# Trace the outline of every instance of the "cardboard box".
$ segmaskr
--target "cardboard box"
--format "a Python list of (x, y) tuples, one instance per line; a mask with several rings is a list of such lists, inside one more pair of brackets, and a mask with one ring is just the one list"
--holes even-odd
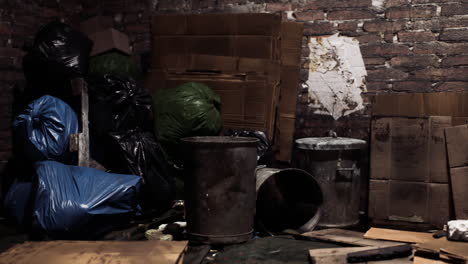
[(89, 35), (89, 37), (94, 43), (91, 55), (92, 56), (98, 55), (105, 52), (113, 50), (117, 50), (129, 55), (131, 54), (128, 36), (112, 28), (108, 28), (108, 29)]
[(374, 219), (423, 223), (428, 223), (439, 226), (450, 219), (450, 208), (449, 173), (446, 165), (447, 155), (445, 144), (444, 129), (451, 126), (452, 120), (451, 116), (431, 116), (420, 118), (388, 117), (373, 119), (371, 125), (371, 175), (369, 199), (369, 216)]
[(90, 35), (94, 33), (100, 32), (113, 27), (113, 18), (108, 16), (96, 16), (81, 22), (80, 26), (80, 30), (87, 35)]
[(414, 117), (437, 116), (468, 117), (468, 92), (444, 92), (442, 93), (402, 93), (380, 94), (376, 94), (372, 107), (372, 112), (373, 116), (393, 116)]

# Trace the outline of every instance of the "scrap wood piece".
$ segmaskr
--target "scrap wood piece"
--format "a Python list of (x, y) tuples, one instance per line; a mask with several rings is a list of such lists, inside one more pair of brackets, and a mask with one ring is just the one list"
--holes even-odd
[(413, 264), (444, 264), (451, 263), (446, 261), (438, 259), (432, 259), (419, 256), (415, 256), (413, 260)]
[(432, 254), (439, 255), (440, 258), (445, 259), (451, 259), (461, 261), (463, 262), (468, 261), (468, 243), (465, 242), (449, 241), (446, 237), (438, 239), (433, 239), (432, 241), (415, 245), (414, 248), (417, 254), (422, 254), (427, 253)]
[(409, 257), (412, 253), (412, 246), (408, 244), (404, 244), (402, 245), (384, 247), (371, 249), (349, 253), (347, 256), (347, 261), (350, 263), (358, 263), (370, 261), (387, 260), (398, 258)]
[(145, 263), (172, 264), (180, 263), (181, 259), (181, 255), (187, 247), (187, 241), (49, 241), (45, 242), (28, 242), (15, 246), (0, 254), (0, 264), (40, 264), (44, 263), (55, 264), (64, 264), (68, 263), (81, 264), (116, 263), (124, 264)]
[(387, 241), (382, 241), (364, 238), (364, 233), (349, 230), (330, 228), (332, 229), (325, 229), (304, 233), (301, 235), (307, 237), (314, 238), (320, 240), (334, 242), (342, 243), (360, 246), (367, 246), (382, 247), (402, 245), (402, 243)]
[(379, 228), (371, 228), (364, 234), (364, 238), (373, 239), (387, 240), (410, 243), (425, 243), (434, 240), (431, 233), (415, 232), (389, 229)]
[(313, 249), (309, 250), (310, 259), (313, 264), (344, 264), (348, 263), (347, 258), (348, 254), (359, 251), (363, 251), (372, 249), (376, 249), (376, 247), (346, 247), (344, 248), (329, 248)]

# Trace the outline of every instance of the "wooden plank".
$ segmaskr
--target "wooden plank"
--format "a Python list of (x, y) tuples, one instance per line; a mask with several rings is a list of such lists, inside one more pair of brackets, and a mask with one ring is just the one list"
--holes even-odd
[(416, 253), (422, 252), (424, 253), (439, 254), (440, 257), (446, 259), (455, 259), (464, 261), (468, 261), (468, 243), (464, 242), (450, 241), (445, 237), (438, 239), (434, 239), (428, 242), (415, 245), (414, 248), (416, 251)]
[(45, 263), (52, 264), (84, 264), (115, 263), (125, 264), (144, 263), (173, 264), (180, 262), (181, 256), (187, 245), (187, 241), (182, 241), (178, 242), (174, 241), (50, 241), (46, 242), (27, 242), (16, 246), (0, 254), (0, 264), (41, 264)]
[(348, 230), (331, 228), (329, 229), (324, 229), (316, 231), (308, 232), (301, 235), (313, 238), (320, 240), (348, 244), (360, 246), (371, 246), (379, 248), (384, 247), (402, 245), (402, 243), (387, 241), (382, 241), (364, 238), (364, 233)]
[(445, 128), (445, 134), (449, 165), (450, 168), (468, 166), (468, 125), (463, 125), (461, 126), (457, 126), (453, 127)]
[(415, 256), (413, 260), (413, 264), (444, 264), (449, 263), (451, 262), (446, 262), (442, 260), (438, 260), (434, 259), (424, 258), (419, 256)]
[(367, 250), (376, 249), (375, 247), (347, 247), (343, 248), (333, 248), (315, 249), (309, 250), (309, 253), (312, 263), (317, 264), (347, 264), (347, 257), (348, 253), (363, 251)]
[(379, 228), (372, 228), (364, 234), (364, 238), (372, 239), (376, 239), (394, 241), (409, 243), (423, 243), (432, 241), (434, 239), (430, 233), (416, 232), (398, 230)]

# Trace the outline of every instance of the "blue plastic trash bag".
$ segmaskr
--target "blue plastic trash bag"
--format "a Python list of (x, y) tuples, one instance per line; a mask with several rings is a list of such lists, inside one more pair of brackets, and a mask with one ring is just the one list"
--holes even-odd
[(25, 227), (30, 221), (32, 209), (31, 197), (32, 193), (32, 182), (15, 182), (10, 188), (4, 200), (4, 210), (7, 217), (9, 219), (16, 223), (17, 225)]
[(15, 137), (16, 142), (27, 158), (34, 162), (39, 161), (47, 160), (66, 161), (69, 157), (69, 143), (70, 135), (78, 133), (78, 120), (76, 115), (72, 108), (64, 102), (57, 98), (50, 96), (44, 96), (30, 103), (23, 113), (16, 117), (13, 125), (14, 129)]
[(36, 231), (49, 238), (58, 239), (96, 239), (101, 235), (117, 227), (128, 223), (140, 210), (137, 199), (141, 182), (141, 177), (132, 175), (113, 174), (91, 168), (65, 165), (54, 161), (44, 161), (35, 163), (36, 174), (38, 183), (33, 216), (33, 226)]

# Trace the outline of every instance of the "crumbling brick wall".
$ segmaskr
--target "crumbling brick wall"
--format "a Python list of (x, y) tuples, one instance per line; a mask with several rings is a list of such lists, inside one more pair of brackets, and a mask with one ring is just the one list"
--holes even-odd
[[(302, 80), (306, 80), (308, 75), (308, 62), (305, 58), (308, 54), (307, 44), (310, 37), (336, 33), (357, 38), (360, 43), (362, 52), (368, 73), (367, 82), (368, 91), (364, 96), (368, 104), (375, 92), (427, 92), (468, 90), (468, 0), (293, 0), (287, 1), (257, 0), (253, 1), (239, 0), (111, 0), (85, 1), (43, 1), (39, 4), (25, 4), (20, 1), (5, 1), (21, 5), (3, 11), (0, 27), (0, 68), (2, 96), (0, 131), (0, 160), (6, 160), (10, 149), (9, 132), (9, 105), (11, 101), (12, 83), (21, 78), (20, 60), (22, 53), (20, 49), (23, 41), (31, 36), (39, 24), (58, 16), (66, 17), (65, 10), (72, 10), (84, 19), (98, 14), (113, 16), (116, 27), (129, 35), (133, 51), (138, 55), (150, 52), (150, 32), (149, 23), (151, 15), (159, 13), (203, 13), (216, 12), (220, 13), (275, 12), (283, 14), (285, 19), (289, 18), (305, 22)], [(330, 116), (316, 115), (308, 105), (307, 89), (298, 88), (298, 101), (296, 131), (296, 137), (313, 136), (324, 136), (329, 129), (334, 128), (340, 135), (367, 139), (369, 128), (369, 109), (335, 121)]]

